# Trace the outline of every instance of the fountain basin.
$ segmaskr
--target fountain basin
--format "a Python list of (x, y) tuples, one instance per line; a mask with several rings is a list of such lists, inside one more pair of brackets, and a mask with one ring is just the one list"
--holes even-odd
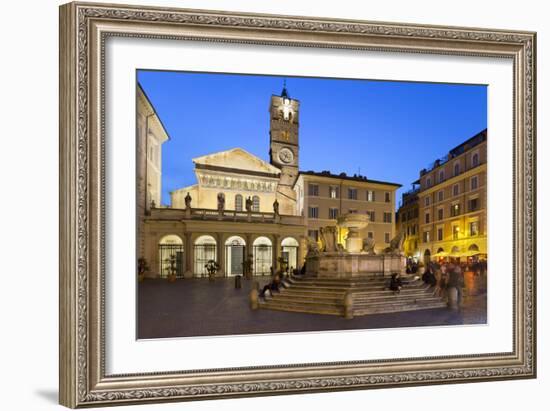
[(388, 276), (395, 272), (399, 273), (403, 273), (406, 265), (406, 258), (402, 256), (389, 254), (371, 255), (365, 252), (349, 253), (351, 252), (340, 252), (338, 253), (322, 253), (318, 255), (314, 255), (306, 257), (306, 275), (311, 277), (322, 278), (359, 278), (363, 276), (381, 275)]

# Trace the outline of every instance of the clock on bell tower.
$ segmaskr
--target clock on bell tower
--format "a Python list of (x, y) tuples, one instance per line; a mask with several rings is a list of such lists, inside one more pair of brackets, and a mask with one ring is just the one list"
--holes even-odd
[(270, 160), (271, 164), (280, 169), (281, 173), (278, 189), (278, 195), (283, 200), (287, 199), (295, 202), (295, 193), (292, 187), (298, 174), (299, 166), (299, 133), (299, 101), (291, 98), (287, 90), (286, 81), (280, 96), (272, 95), (269, 108), (270, 116)]

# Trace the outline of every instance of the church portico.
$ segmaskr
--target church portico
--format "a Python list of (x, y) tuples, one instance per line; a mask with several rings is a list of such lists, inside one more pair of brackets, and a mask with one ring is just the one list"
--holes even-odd
[[(287, 257), (288, 267), (299, 268), (304, 262), (306, 251), (306, 231), (301, 219), (294, 216), (276, 216), (272, 213), (258, 218), (235, 221), (232, 215), (223, 215), (222, 219), (210, 214), (193, 214), (189, 219), (185, 219), (185, 210), (175, 213), (165, 212), (177, 210), (167, 209), (153, 209), (145, 221), (145, 255), (150, 264), (148, 278), (166, 277), (169, 255), (166, 251), (174, 249), (177, 253), (177, 278), (199, 278), (208, 276), (204, 266), (210, 259), (215, 261), (220, 265), (216, 277), (229, 277), (237, 275), (244, 275), (244, 262), (250, 258), (252, 262), (251, 272), (255, 276), (271, 275), (271, 267), (280, 268), (279, 257)], [(165, 243), (167, 238), (174, 240), (174, 248), (168, 247)]]

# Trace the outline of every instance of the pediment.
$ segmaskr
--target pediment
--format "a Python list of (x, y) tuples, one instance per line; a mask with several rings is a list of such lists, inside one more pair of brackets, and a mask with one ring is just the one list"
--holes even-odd
[(197, 168), (205, 168), (222, 169), (227, 170), (232, 169), (236, 171), (248, 173), (274, 174), (279, 175), (281, 171), (267, 162), (241, 148), (235, 148), (228, 150), (214, 153), (192, 159)]

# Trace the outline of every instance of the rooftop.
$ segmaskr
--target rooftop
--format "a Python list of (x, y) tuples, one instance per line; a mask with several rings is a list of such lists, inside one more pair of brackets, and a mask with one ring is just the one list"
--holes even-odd
[(420, 174), (421, 176), (432, 171), (437, 168), (443, 165), (472, 148), (487, 140), (487, 129), (485, 129), (463, 142), (449, 151), (446, 155), (439, 158), (432, 162), (428, 167), (421, 170)]
[(300, 171), (299, 174), (317, 176), (337, 179), (350, 181), (354, 181), (368, 183), (385, 185), (389, 185), (397, 187), (401, 187), (403, 185), (395, 183), (384, 181), (368, 179), (366, 176), (355, 174), (353, 176), (349, 176), (344, 172), (338, 174), (334, 174), (327, 170), (324, 170), (320, 172), (310, 171)]

